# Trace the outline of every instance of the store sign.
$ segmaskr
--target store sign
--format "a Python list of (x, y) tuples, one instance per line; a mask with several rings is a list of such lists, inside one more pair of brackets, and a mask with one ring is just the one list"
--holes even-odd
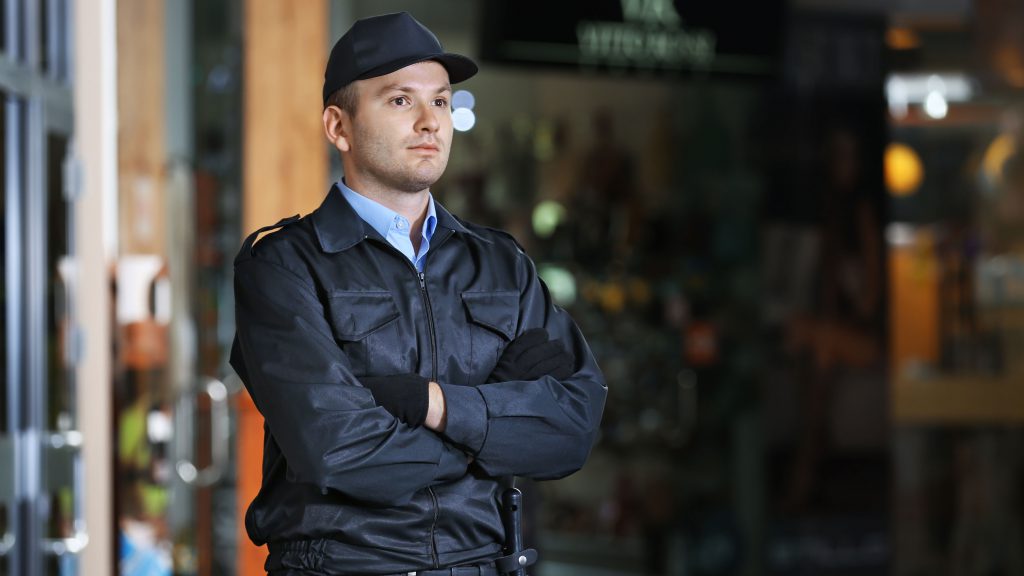
[(603, 63), (672, 68), (705, 67), (713, 61), (715, 53), (715, 35), (713, 31), (705, 29), (686, 30), (671, 0), (620, 0), (625, 22), (581, 21), (577, 27), (577, 39), (581, 64), (596, 64)]
[(780, 1), (771, 0), (731, 7), (725, 4), (676, 0), (596, 0), (575, 3), (575, 9), (552, 11), (551, 3), (538, 0), (499, 0), (485, 2), (481, 53), (485, 60), (508, 63), (565, 65), (589, 68), (677, 71), (694, 70), (747, 74), (767, 74), (774, 71), (781, 20)]

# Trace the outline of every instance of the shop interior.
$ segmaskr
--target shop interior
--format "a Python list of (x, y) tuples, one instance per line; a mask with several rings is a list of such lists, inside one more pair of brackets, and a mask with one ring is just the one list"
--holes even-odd
[[(15, 430), (32, 425), (50, 440), (42, 451), (44, 520), (25, 520), (17, 505), (23, 472), (0, 473), (0, 574), (85, 574), (81, 550), (104, 545), (118, 575), (207, 575), (260, 574), (266, 552), (249, 544), (240, 518), (259, 486), (263, 421), (227, 361), (233, 333), (232, 258), (248, 232), (316, 206), (342, 168), (319, 135), (319, 84), (328, 47), (356, 18), (406, 9), (436, 33), (447, 49), (476, 58), (482, 70), (453, 96), (457, 130), (447, 171), (431, 190), (436, 200), (464, 219), (509, 231), (533, 258), (553, 298), (576, 318), (604, 371), (610, 390), (599, 441), (582, 471), (554, 482), (518, 482), (525, 494), (527, 543), (541, 552), (533, 576), (1024, 574), (1024, 193), (1024, 0), (775, 0), (748, 6), (657, 0), (601, 1), (564, 9), (540, 1), (303, 0), (303, 4), (255, 0), (122, 0), (116, 3), (116, 184), (112, 225), (107, 283), (109, 342), (80, 347), (73, 328), (82, 306), (73, 302), (77, 225), (72, 117), (90, 115), (69, 100), (72, 88), (69, 2), (50, 0), (21, 12), (6, 0), (3, 18), (32, 18), (42, 32), (16, 42), (2, 23), (0, 70), (4, 233), (3, 393), (0, 397), (0, 462), (20, 462)], [(107, 398), (112, 412), (106, 473), (82, 458), (77, 411), (90, 398)], [(97, 382), (75, 376), (79, 356), (92, 348), (109, 351), (109, 378)], [(84, 536), (83, 505), (111, 517), (109, 534)], [(109, 484), (110, 502), (85, 502), (77, 478)], [(19, 542), (24, 535), (47, 542), (38, 556)], [(19, 57), (22, 43), (45, 48)], [(39, 197), (16, 191), (41, 183)], [(40, 80), (25, 82), (24, 60)], [(650, 35), (629, 43), (623, 30)]]

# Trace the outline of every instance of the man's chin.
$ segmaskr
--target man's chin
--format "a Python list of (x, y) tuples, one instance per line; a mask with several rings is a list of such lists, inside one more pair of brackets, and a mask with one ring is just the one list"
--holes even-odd
[(413, 194), (422, 192), (428, 189), (439, 179), (439, 174), (438, 177), (414, 179), (409, 179), (396, 184), (396, 189), (402, 192)]
[(433, 168), (429, 170), (416, 171), (408, 176), (405, 180), (398, 188), (404, 192), (413, 193), (417, 193), (427, 189), (435, 183), (442, 175), (444, 170)]

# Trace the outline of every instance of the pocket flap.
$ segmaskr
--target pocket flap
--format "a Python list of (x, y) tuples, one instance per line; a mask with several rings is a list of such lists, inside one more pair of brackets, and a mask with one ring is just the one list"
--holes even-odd
[(337, 291), (330, 294), (328, 302), (330, 318), (335, 334), (340, 339), (350, 341), (361, 340), (401, 316), (391, 293), (384, 291), (360, 292)]
[(508, 340), (512, 340), (515, 335), (518, 313), (519, 293), (514, 291), (491, 291), (489, 292), (462, 292), (462, 298), (470, 318), (472, 322), (494, 331), (503, 336)]

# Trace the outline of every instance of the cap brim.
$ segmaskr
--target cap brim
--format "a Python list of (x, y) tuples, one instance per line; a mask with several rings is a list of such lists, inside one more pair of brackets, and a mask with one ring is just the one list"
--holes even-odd
[(449, 83), (454, 84), (469, 79), (478, 72), (478, 67), (474, 61), (467, 57), (458, 54), (448, 53), (440, 53), (432, 55), (418, 55), (389, 62), (365, 72), (355, 79), (361, 80), (386, 75), (405, 67), (416, 63), (431, 60), (437, 61), (443, 65), (449, 74)]
[(450, 83), (454, 84), (468, 79), (475, 75), (478, 71), (478, 66), (474, 61), (467, 57), (457, 54), (447, 53), (435, 59), (441, 63), (448, 70)]

